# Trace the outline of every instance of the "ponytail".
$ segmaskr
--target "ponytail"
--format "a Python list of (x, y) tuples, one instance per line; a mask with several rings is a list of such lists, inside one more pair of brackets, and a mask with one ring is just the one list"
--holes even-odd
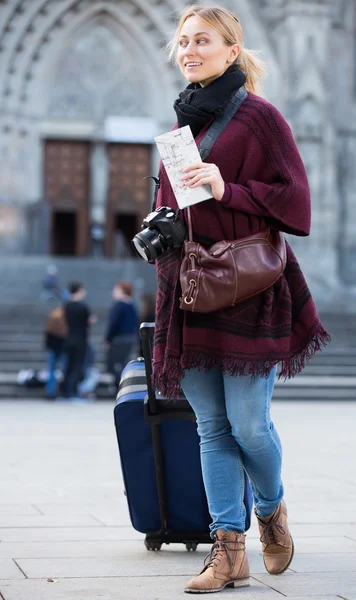
[(260, 80), (265, 76), (266, 72), (265, 63), (257, 56), (257, 52), (243, 48), (241, 48), (237, 63), (238, 68), (245, 73), (246, 79), (245, 88), (247, 92), (253, 93), (259, 96), (263, 96), (263, 92)]

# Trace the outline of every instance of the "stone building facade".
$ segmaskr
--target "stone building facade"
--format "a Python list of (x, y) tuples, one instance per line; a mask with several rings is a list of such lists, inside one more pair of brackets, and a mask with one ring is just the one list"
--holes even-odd
[[(173, 119), (172, 102), (184, 85), (183, 80), (162, 49), (170, 37), (176, 16), (186, 3), (182, 0), (0, 0), (0, 249), (2, 253), (45, 253), (84, 256), (90, 252), (90, 231), (93, 224), (102, 226), (106, 233), (105, 253), (109, 256), (130, 251), (127, 243), (149, 207), (152, 189), (144, 177), (156, 173), (158, 159), (152, 144), (153, 136), (170, 129)], [(307, 167), (312, 193), (313, 209), (312, 235), (307, 239), (291, 240), (319, 303), (326, 309), (344, 310), (353, 300), (356, 281), (356, 0), (220, 0), (221, 4), (236, 11), (244, 27), (246, 47), (260, 50), (268, 65), (265, 91), (267, 98), (279, 108), (290, 123)]]

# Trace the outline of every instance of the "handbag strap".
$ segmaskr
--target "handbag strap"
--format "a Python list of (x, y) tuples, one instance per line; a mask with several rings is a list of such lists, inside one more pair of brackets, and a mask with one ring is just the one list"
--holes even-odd
[(187, 209), (187, 213), (188, 229), (188, 239), (191, 243), (193, 240), (192, 225), (192, 221), (190, 208), (188, 205)]
[[(222, 115), (219, 115), (213, 122), (197, 147), (203, 162), (206, 159), (218, 138), (237, 112), (248, 95), (244, 87), (242, 86), (231, 97)], [(188, 233), (188, 237), (189, 241), (193, 241), (192, 226), (192, 221), (190, 207), (187, 207)]]
[(239, 109), (248, 95), (244, 87), (240, 87), (232, 96), (229, 101), (222, 115), (219, 115), (213, 122), (199, 144), (198, 148), (202, 161), (206, 159), (216, 141)]

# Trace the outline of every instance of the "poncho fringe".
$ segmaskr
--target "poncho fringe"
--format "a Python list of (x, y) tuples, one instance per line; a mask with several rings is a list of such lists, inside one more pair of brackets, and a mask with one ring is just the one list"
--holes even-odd
[(268, 377), (271, 370), (275, 365), (279, 365), (278, 379), (291, 379), (303, 370), (307, 361), (311, 359), (317, 351), (319, 351), (331, 341), (331, 336), (323, 329), (314, 334), (304, 347), (288, 360), (266, 360), (256, 361), (248, 359), (225, 356), (219, 358), (204, 355), (200, 352), (189, 351), (185, 353), (184, 364), (178, 357), (170, 357), (165, 360), (165, 367), (156, 363), (153, 375), (153, 385), (167, 399), (177, 399), (182, 393), (180, 382), (184, 375), (184, 371), (195, 368), (207, 372), (214, 368), (219, 368), (223, 374), (233, 376)]

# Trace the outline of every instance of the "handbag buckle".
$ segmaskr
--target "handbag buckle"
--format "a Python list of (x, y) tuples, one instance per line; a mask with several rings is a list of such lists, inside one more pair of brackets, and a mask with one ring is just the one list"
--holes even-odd
[(194, 279), (190, 279), (189, 282), (189, 287), (186, 295), (184, 298), (184, 302), (188, 305), (192, 304), (194, 300), (192, 295), (193, 293), (194, 288), (198, 287), (197, 286), (197, 284), (195, 280)]

